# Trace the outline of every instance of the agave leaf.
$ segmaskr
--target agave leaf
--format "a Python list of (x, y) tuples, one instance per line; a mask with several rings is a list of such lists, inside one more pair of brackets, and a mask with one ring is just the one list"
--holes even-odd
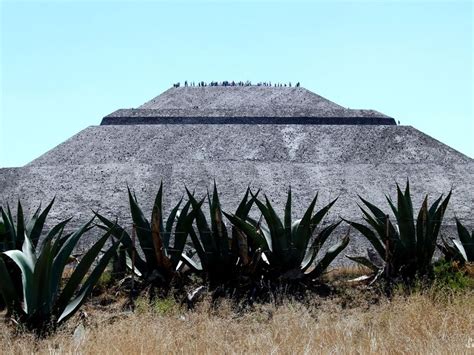
[(171, 258), (171, 262), (176, 269), (176, 267), (180, 259), (186, 244), (187, 237), (192, 229), (192, 224), (196, 214), (193, 210), (190, 214), (189, 211), (191, 205), (191, 201), (188, 201), (184, 206), (178, 217), (175, 230), (175, 239), (174, 243), (173, 250), (170, 250)]
[(354, 256), (344, 255), (348, 258), (370, 269), (375, 272), (379, 272), (379, 268), (366, 257), (356, 256)]
[(44, 225), (46, 219), (55, 201), (55, 197), (52, 200), (40, 215), (39, 215), (36, 219), (34, 215), (32, 219), (26, 229), (27, 233), (31, 240), (34, 246), (36, 247), (40, 238)]
[(34, 248), (31, 241), (28, 236), (25, 235), (23, 244), (22, 249), (22, 251), (25, 255), (30, 263), (30, 264), (31, 269), (35, 269), (34, 268), (35, 263), (36, 265), (37, 259)]
[(162, 240), (162, 236), (164, 232), (162, 213), (162, 184), (161, 182), (159, 190), (157, 194), (152, 212), (151, 229), (151, 233), (156, 261), (158, 268), (169, 272), (173, 271), (171, 262), (169, 258), (165, 255), (165, 249)]
[[(247, 266), (251, 263), (251, 258), (249, 254), (249, 242), (245, 233), (233, 223), (227, 216), (224, 211), (223, 213), (232, 224), (232, 249), (235, 255), (238, 255), (241, 261), (242, 265)], [(239, 218), (244, 221), (248, 216), (248, 215), (256, 197), (252, 196), (249, 202), (248, 199), (250, 192), (250, 188), (248, 187), (244, 196), (235, 212), (235, 216)], [(259, 192), (257, 190), (257, 195)]]
[(385, 244), (387, 240), (387, 236), (386, 225), (388, 217), (384, 216), (383, 220), (379, 220), (379, 219), (373, 217), (370, 213), (360, 206), (359, 207), (360, 209), (364, 215), (364, 220), (376, 231), (378, 235), (380, 240)]
[(445, 198), (441, 204), (436, 210), (433, 216), (433, 222), (435, 223), (432, 223), (434, 227), (432, 232), (433, 234), (433, 238), (436, 239), (436, 238), (439, 233), (439, 232), (445, 212), (449, 203), (450, 198), (452, 194), (452, 191), (450, 191), (446, 198)]
[(247, 187), (247, 189), (243, 197), (238, 206), (236, 211), (236, 215), (240, 216), (241, 214), (245, 214), (244, 211), (247, 205), (248, 199), (250, 192), (250, 187)]
[(214, 185), (212, 197), (212, 201), (210, 205), (210, 213), (212, 229), (213, 234), (215, 237), (220, 255), (228, 255), (230, 250), (229, 245), (229, 240), (226, 227), (223, 220), (216, 184), (214, 180)]
[(338, 198), (336, 198), (320, 210), (312, 217), (311, 221), (311, 225), (313, 230), (317, 227), (324, 217), (329, 211), (336, 202), (337, 202)]
[[(76, 291), (86, 275), (94, 261), (99, 254), (103, 247), (105, 243), (109, 238), (112, 233), (113, 229), (109, 229), (86, 253), (81, 260), (74, 270), (71, 276), (65, 285), (57, 300), (57, 308), (59, 313), (62, 313), (74, 295), (75, 290)], [(60, 278), (59, 280), (53, 280), (53, 282), (61, 282)]]
[(241, 265), (247, 266), (250, 262), (249, 250), (249, 246), (246, 235), (238, 228), (234, 224), (232, 227), (232, 251), (234, 255), (238, 255), (241, 261)]
[(409, 252), (413, 252), (416, 247), (416, 237), (413, 212), (410, 194), (409, 193), (409, 185), (407, 181), (406, 193), (405, 196), (402, 192), (400, 188), (397, 183), (397, 196), (398, 194), (397, 203), (398, 207), (396, 215), (400, 233), (399, 233), (401, 242), (402, 242)]
[[(429, 221), (428, 220), (428, 201), (427, 203), (428, 196), (425, 196), (417, 218), (416, 231), (416, 235), (417, 239), (416, 243), (416, 250), (418, 257), (423, 256), (423, 259), (426, 259), (426, 251), (428, 251), (428, 247), (427, 243), (431, 243), (431, 240), (427, 240), (427, 230)], [(423, 260), (422, 263), (423, 263), (427, 260)]]
[[(377, 207), (368, 201), (364, 199), (359, 195), (360, 200), (369, 208), (370, 212), (374, 215), (375, 219), (381, 222), (384, 222), (386, 218), (386, 214), (381, 210)], [(387, 199), (389, 200), (389, 203), (391, 203), (391, 200)]]
[(13, 244), (15, 249), (21, 249), (21, 248), (23, 244), (23, 235), (18, 236), (15, 225), (11, 210), (9, 205), (7, 203), (7, 219), (9, 222), (9, 227), (11, 238), (11, 240)]
[(292, 203), (291, 187), (290, 185), (288, 192), (287, 203), (286, 201), (284, 216), (284, 227), (287, 240), (291, 242), (292, 238), (291, 230), (292, 224), (291, 218), (292, 219), (291, 203)]
[(465, 256), (466, 261), (474, 261), (474, 233), (470, 236), (468, 231), (460, 221), (460, 220), (456, 218), (456, 222), (458, 234), (460, 240), (463, 246), (466, 255)]
[(244, 220), (235, 215), (229, 213), (223, 212), (227, 219), (236, 227), (243, 232), (257, 244), (257, 246), (265, 250), (269, 250), (267, 241), (264, 236), (260, 234), (255, 226), (247, 221)]
[(189, 234), (192, 242), (196, 251), (201, 262), (202, 267), (204, 267), (208, 268), (210, 262), (208, 258), (208, 256), (204, 248), (196, 234), (197, 233), (193, 230), (195, 229), (190, 229)]
[(276, 214), (270, 202), (265, 195), (266, 205), (257, 199), (255, 201), (265, 220), (267, 224), (269, 231), (269, 236), (271, 240), (272, 254), (281, 256), (285, 254), (288, 249), (288, 245), (285, 237), (283, 225), (281, 221)]
[(25, 230), (26, 234), (30, 236), (30, 239), (32, 239), (31, 236), (31, 231), (39, 216), (41, 212), (41, 202), (39, 206), (37, 209), (36, 209), (32, 217), (27, 224), (25, 228)]
[(430, 220), (433, 220), (435, 214), (439, 204), (441, 201), (443, 197), (443, 195), (442, 195), (430, 206), (428, 214)]
[[(40, 254), (34, 267), (32, 284), (33, 283), (34, 296), (33, 298), (35, 302), (34, 307), (36, 313), (42, 316), (45, 316), (51, 313), (52, 305), (54, 301), (52, 294), (52, 279), (51, 281), (52, 272), (51, 274), (53, 258), (52, 249), (52, 241), (48, 240), (43, 246), (42, 251)], [(60, 283), (60, 280), (56, 281)]]
[(261, 248), (263, 252), (264, 251), (268, 251), (273, 252), (272, 241), (270, 230), (266, 226), (262, 225), (260, 221), (257, 221), (250, 217), (247, 217), (246, 221), (254, 227), (258, 234), (258, 237), (252, 236), (248, 234), (251, 238), (257, 245), (257, 248)]
[(33, 310), (34, 304), (33, 274), (34, 270), (34, 265), (29, 257), (20, 250), (10, 250), (2, 253), (12, 259), (15, 264), (20, 268), (22, 276), (23, 306), (22, 304), (23, 310), (26, 314)]
[(183, 253), (181, 257), (182, 257), (182, 261), (192, 269), (198, 272), (203, 270), (203, 268), (200, 262), (196, 260), (194, 260), (184, 253)]
[[(8, 241), (6, 237), (7, 237), (7, 235), (5, 225), (0, 218), (0, 252), (6, 250), (7, 250), (7, 243)], [(0, 216), (1, 214), (1, 206), (0, 208)]]
[(334, 259), (338, 256), (340, 252), (346, 248), (349, 242), (349, 233), (338, 243), (329, 248), (323, 258), (318, 262), (313, 270), (305, 275), (311, 279), (314, 279), (320, 276), (327, 268)]
[[(270, 223), (274, 226), (274, 230), (279, 237), (278, 239), (281, 243), (282, 247), (283, 250), (288, 248), (288, 244), (289, 240), (284, 239), (284, 226), (282, 222), (275, 211), (270, 201), (266, 195), (265, 196), (265, 201), (270, 219), (271, 220), (267, 220), (267, 224)], [(271, 229), (270, 224), (269, 227)]]
[(464, 261), (469, 261), (468, 257), (463, 245), (460, 241), (456, 239), (452, 239), (453, 242), (455, 246), (461, 255), (463, 257)]
[[(131, 238), (129, 234), (120, 226), (115, 222), (115, 223), (96, 212), (94, 212), (95, 216), (106, 226), (104, 227), (98, 224), (98, 227), (104, 230), (111, 229), (113, 237), (118, 240), (121, 240), (122, 245), (126, 248), (128, 254), (131, 256), (133, 252), (133, 243)], [(148, 273), (148, 267), (146, 262), (135, 249), (135, 268), (138, 269), (141, 274), (145, 274)]]
[(327, 226), (315, 237), (310, 247), (306, 252), (304, 258), (301, 263), (301, 267), (304, 271), (308, 269), (314, 261), (318, 253), (322, 246), (326, 241), (327, 239), (332, 233), (339, 225), (342, 222), (340, 221)]
[(22, 243), (23, 245), (23, 240), (25, 233), (24, 216), (22, 206), (19, 200), (18, 199), (17, 216), (17, 232), (16, 230), (17, 238), (17, 243)]
[(353, 227), (357, 229), (372, 245), (377, 252), (384, 261), (386, 257), (386, 255), (385, 246), (382, 244), (380, 240), (373, 231), (364, 225), (355, 222), (347, 221), (346, 222), (348, 223)]
[(8, 313), (12, 313), (15, 311), (15, 307), (20, 304), (19, 298), (13, 282), (2, 257), (0, 255), (0, 295), (2, 296), (7, 307)]
[[(94, 217), (83, 225), (69, 237), (68, 237), (57, 254), (54, 258), (52, 269), (52, 274), (51, 276), (52, 280), (59, 280), (62, 274), (70, 256), (80, 237), (88, 230), (88, 228), (93, 221), (95, 217)], [(59, 283), (55, 284), (53, 282), (53, 289), (51, 294), (57, 294), (57, 287), (59, 287)]]
[(2, 250), (17, 249), (21, 248), (21, 244), (17, 243), (16, 233), (14, 224), (12, 219), (11, 218), (11, 214), (8, 204), (7, 206), (7, 212), (5, 212), (2, 208), (1, 211), (2, 217), (4, 224), (5, 230), (6, 244)]
[(456, 246), (451, 246), (442, 236), (441, 239), (443, 244), (442, 245), (438, 244), (438, 247), (444, 255), (445, 259), (449, 261), (452, 260), (462, 260), (463, 258)]
[(74, 314), (77, 310), (85, 301), (87, 296), (91, 293), (94, 286), (97, 282), (108, 264), (110, 260), (113, 256), (117, 248), (121, 241), (116, 241), (107, 251), (102, 257), (97, 265), (84, 283), (79, 292), (77, 297), (67, 305), (63, 312), (59, 315), (57, 323), (60, 324), (65, 321)]
[[(252, 193), (250, 189), (248, 189), (248, 193), (250, 193), (252, 197), (248, 201), (242, 208), (240, 204), (236, 211), (235, 215), (242, 219), (247, 219), (248, 215), (260, 192), (260, 188), (255, 194)], [(247, 193), (241, 203), (242, 204), (243, 201), (247, 201), (248, 195)]]
[[(64, 228), (69, 222), (72, 218), (68, 218), (54, 226), (48, 233), (45, 238), (43, 242), (42, 248), (40, 249), (40, 253), (41, 253), (44, 247), (48, 242), (48, 241), (52, 241), (54, 237), (58, 234), (61, 234)], [(55, 254), (59, 249), (52, 248), (52, 252)], [(57, 246), (57, 243), (55, 243), (51, 246)]]
[(427, 225), (427, 235), (425, 238), (425, 261), (425, 265), (430, 262), (436, 248), (436, 242), (438, 238), (439, 231), (442, 223), (443, 217), (450, 199), (452, 190), (449, 193), (439, 207), (435, 209), (431, 206), (428, 212), (429, 218)]
[(201, 207), (204, 202), (204, 199), (198, 202), (190, 192), (186, 189), (188, 197), (191, 202), (192, 207), (195, 214), (196, 225), (199, 233), (200, 240), (204, 248), (209, 254), (210, 256), (215, 255), (218, 249), (214, 238), (212, 238), (212, 233)]
[(293, 226), (295, 231), (292, 234), (292, 240), (294, 244), (296, 250), (297, 258), (296, 263), (300, 264), (304, 257), (307, 249), (309, 241), (312, 235), (313, 229), (311, 225), (312, 216), (313, 212), (317, 199), (318, 195), (316, 195), (307, 209), (303, 217), (298, 224)]
[(163, 237), (163, 243), (166, 249), (169, 247), (169, 241), (172, 231), (175, 220), (177, 215), (179, 211), (179, 208), (183, 200), (183, 198), (182, 197), (172, 210), (169, 215), (165, 226), (165, 233)]
[(129, 198), (130, 208), (138, 240), (146, 260), (146, 262), (150, 269), (153, 269), (157, 267), (157, 264), (151, 232), (151, 228), (149, 223), (145, 217), (141, 209), (138, 204), (136, 197), (131, 192), (128, 187), (128, 192)]

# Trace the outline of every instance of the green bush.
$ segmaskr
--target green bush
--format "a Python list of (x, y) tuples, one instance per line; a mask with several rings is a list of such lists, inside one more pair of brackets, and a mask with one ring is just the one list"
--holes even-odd
[(255, 202), (267, 224), (265, 225), (250, 218), (245, 219), (237, 215), (225, 214), (227, 218), (263, 251), (268, 264), (270, 279), (314, 279), (320, 276), (334, 259), (347, 245), (350, 237), (345, 237), (337, 244), (328, 249), (325, 255), (313, 266), (317, 255), (323, 245), (340, 222), (332, 224), (324, 228), (313, 237), (316, 229), (324, 217), (336, 201), (336, 199), (319, 211), (313, 214), (317, 199), (317, 194), (307, 209), (302, 219), (292, 221), (292, 214), (291, 210), (292, 198), (290, 187), (288, 194), (283, 220), (277, 215), (269, 199), (265, 195), (265, 203), (256, 198)]
[[(196, 229), (191, 228), (189, 232), (194, 248), (199, 259), (199, 263), (187, 257), (187, 262), (196, 271), (203, 271), (213, 288), (221, 284), (229, 282), (234, 283), (244, 273), (250, 274), (252, 270), (256, 270), (256, 263), (258, 262), (257, 251), (253, 249), (239, 228), (233, 228), (230, 238), (228, 234), (227, 227), (224, 222), (216, 184), (214, 183), (212, 198), (209, 192), (207, 196), (209, 205), (209, 222), (201, 208), (205, 198), (198, 202), (191, 193), (187, 190), (188, 197), (192, 205), (193, 211), (195, 215)], [(249, 199), (250, 189), (248, 188), (235, 213), (238, 217), (246, 219), (255, 199), (254, 197)]]
[[(96, 212), (95, 214), (103, 224), (102, 229), (110, 230), (113, 236), (120, 239), (130, 258), (135, 258), (134, 266), (145, 282), (160, 286), (169, 287), (177, 271), (178, 264), (182, 261), (187, 237), (194, 218), (194, 214), (189, 213), (191, 202), (186, 203), (181, 211), (179, 209), (182, 199), (174, 206), (164, 224), (162, 199), (163, 193), (163, 185), (161, 184), (155, 199), (150, 223), (145, 217), (143, 212), (138, 203), (136, 196), (128, 189), (129, 204), (134, 225), (132, 229), (132, 236), (122, 227)], [(136, 233), (138, 244), (134, 246), (133, 233)], [(131, 266), (131, 260), (128, 265)]]
[(396, 226), (392, 222), (388, 214), (359, 196), (361, 200), (368, 210), (360, 207), (365, 220), (370, 227), (354, 222), (349, 221), (350, 225), (357, 229), (372, 245), (384, 263), (382, 267), (365, 257), (359, 256), (347, 256), (351, 259), (379, 272), (389, 279), (401, 278), (405, 281), (432, 276), (432, 258), (436, 247), (436, 243), (445, 211), (449, 202), (451, 191), (443, 201), (441, 196), (428, 208), (428, 196), (425, 197), (417, 217), (415, 217), (410, 192), (409, 180), (403, 193), (397, 183), (397, 205), (387, 195), (387, 200), (396, 219)]
[[(19, 324), (39, 334), (46, 333), (67, 320), (76, 312), (90, 294), (114, 252), (118, 242), (111, 246), (88, 275), (90, 268), (109, 237), (110, 231), (101, 237), (82, 258), (70, 277), (62, 288), (62, 277), (64, 270), (79, 239), (89, 228), (93, 220), (92, 219), (76, 231), (63, 237), (61, 233), (62, 229), (54, 228), (45, 238), (39, 251), (35, 251), (33, 243), (25, 233), (22, 249), (5, 251), (0, 254), (0, 291), (7, 305), (8, 314)], [(21, 277), (22, 281), (20, 287), (13, 281), (11, 273), (6, 266), (5, 260), (11, 260), (21, 271)]]
[(455, 291), (459, 291), (474, 287), (474, 280), (467, 275), (463, 270), (456, 266), (456, 263), (441, 260), (434, 265), (434, 271), (435, 287), (442, 289), (447, 289)]
[(457, 229), (459, 240), (452, 238), (451, 239), (452, 244), (448, 243), (444, 238), (442, 240), (443, 244), (438, 246), (443, 253), (446, 260), (450, 260), (457, 261), (462, 263), (469, 262), (474, 262), (474, 230), (470, 233), (464, 225), (456, 218)]

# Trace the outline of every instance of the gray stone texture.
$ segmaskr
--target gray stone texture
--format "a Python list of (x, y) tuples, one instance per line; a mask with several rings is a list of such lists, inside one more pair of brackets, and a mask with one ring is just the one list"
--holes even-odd
[[(88, 127), (55, 148), (21, 168), (0, 169), (0, 205), (15, 204), (19, 197), (29, 212), (41, 202), (46, 203), (56, 195), (56, 202), (48, 221), (49, 226), (69, 216), (74, 217), (72, 225), (79, 225), (92, 216), (91, 208), (111, 217), (115, 217), (123, 224), (130, 226), (127, 184), (134, 190), (148, 217), (151, 213), (152, 203), (162, 179), (164, 184), (164, 204), (168, 212), (184, 193), (184, 186), (195, 189), (198, 196), (203, 196), (214, 180), (217, 182), (224, 211), (233, 211), (249, 184), (254, 190), (261, 188), (276, 205), (278, 211), (282, 212), (288, 186), (292, 187), (294, 199), (293, 209), (294, 217), (301, 216), (315, 194), (320, 192), (317, 207), (321, 207), (332, 199), (340, 197), (324, 223), (335, 221), (341, 217), (351, 220), (362, 220), (357, 204), (358, 194), (389, 211), (384, 195), (395, 196), (395, 182), (404, 185), (408, 177), (411, 182), (415, 208), (419, 208), (424, 194), (429, 194), (431, 201), (453, 188), (453, 196), (446, 215), (446, 223), (442, 233), (455, 235), (453, 216), (457, 216), (472, 228), (474, 199), (474, 160), (409, 126), (384, 125), (244, 124), (170, 124), (128, 125), (105, 125)], [(198, 104), (238, 110), (249, 99), (254, 103), (262, 102), (262, 107), (278, 101), (287, 106), (315, 99), (315, 95), (300, 87), (286, 91), (297, 93), (300, 101), (280, 90), (262, 91), (258, 87), (259, 99), (252, 98), (245, 86), (232, 104), (232, 90), (222, 98), (211, 99), (212, 90), (203, 90), (207, 92)], [(159, 97), (143, 105), (142, 108), (187, 109), (183, 101), (195, 106), (194, 97), (189, 92), (207, 88), (183, 88), (169, 90)], [(352, 232), (353, 237), (346, 253), (364, 252), (367, 244), (356, 232)], [(338, 110), (338, 105), (321, 98), (311, 104)], [(341, 236), (348, 228), (342, 224), (333, 239)], [(184, 94), (183, 98), (176, 95), (178, 91)], [(348, 261), (338, 258), (340, 264)], [(85, 238), (82, 247), (89, 243)]]
[(395, 124), (394, 119), (374, 110), (347, 109), (301, 87), (267, 87), (259, 86), (229, 87), (217, 86), (215, 87), (186, 87), (172, 88), (135, 109), (120, 109), (105, 117), (102, 121), (102, 125), (147, 124), (194, 124), (198, 123), (229, 124), (337, 124)]

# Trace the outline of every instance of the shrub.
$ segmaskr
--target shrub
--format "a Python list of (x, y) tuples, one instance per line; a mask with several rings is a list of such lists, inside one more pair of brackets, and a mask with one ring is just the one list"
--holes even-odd
[(443, 253), (446, 260), (452, 260), (457, 261), (462, 263), (469, 262), (474, 262), (474, 231), (469, 232), (465, 226), (456, 217), (456, 223), (459, 240), (451, 237), (452, 245), (443, 238), (442, 240), (443, 244), (438, 246)]
[(137, 245), (134, 245), (134, 237), (127, 233), (125, 229), (96, 212), (95, 214), (104, 225), (100, 228), (111, 231), (112, 235), (120, 240), (127, 251), (130, 258), (134, 257), (135, 261), (134, 266), (147, 284), (158, 285), (168, 287), (176, 274), (178, 263), (182, 261), (188, 232), (192, 225), (194, 215), (189, 212), (190, 202), (186, 203), (180, 212), (179, 209), (182, 199), (174, 207), (164, 224), (162, 199), (163, 191), (163, 185), (161, 184), (156, 196), (151, 216), (151, 224), (145, 217), (135, 195), (128, 189), (129, 202), (132, 218), (134, 224), (132, 232), (136, 234), (142, 254), (138, 252)]
[[(75, 232), (62, 237), (58, 229), (51, 231), (46, 237), (39, 251), (35, 251), (33, 243), (25, 233), (22, 250), (12, 250), (1, 253), (0, 262), (0, 291), (6, 302), (9, 315), (14, 318), (17, 323), (39, 334), (46, 333), (70, 318), (79, 308), (90, 294), (110, 259), (118, 242), (111, 246), (93, 269), (91, 273), (86, 277), (93, 263), (109, 237), (110, 231), (101, 237), (82, 258), (69, 279), (62, 288), (62, 276), (73, 250), (79, 239), (89, 228), (93, 220), (90, 220)], [(5, 258), (12, 260), (21, 271), (21, 289), (18, 288), (5, 264)]]
[(450, 199), (451, 191), (443, 201), (441, 195), (428, 209), (428, 196), (425, 197), (416, 219), (415, 219), (410, 192), (409, 180), (403, 193), (397, 183), (397, 206), (387, 195), (387, 200), (396, 219), (396, 226), (393, 225), (388, 215), (377, 207), (359, 196), (361, 200), (368, 210), (359, 206), (364, 216), (365, 221), (373, 228), (354, 222), (348, 222), (360, 232), (372, 244), (380, 259), (384, 260), (381, 267), (365, 257), (357, 256), (348, 256), (349, 258), (385, 275), (387, 279), (401, 278), (405, 281), (412, 280), (418, 277), (432, 276), (432, 267), (431, 263), (444, 214)]
[[(205, 198), (198, 202), (191, 193), (187, 190), (188, 196), (195, 214), (196, 230), (192, 228), (189, 231), (191, 239), (199, 259), (199, 263), (187, 257), (187, 262), (197, 271), (203, 271), (210, 283), (212, 288), (218, 285), (228, 282), (235, 282), (243, 273), (251, 273), (251, 270), (255, 270), (258, 260), (257, 251), (251, 248), (246, 239), (239, 229), (233, 227), (230, 239), (228, 233), (227, 228), (224, 222), (216, 184), (214, 183), (212, 198), (208, 192), (209, 213), (210, 221), (208, 221), (202, 210), (202, 206)], [(246, 218), (255, 200), (253, 197), (249, 199), (250, 189), (248, 188), (235, 213), (242, 218)]]
[(340, 222), (332, 224), (324, 228), (313, 238), (312, 237), (319, 224), (337, 199), (333, 201), (313, 215), (313, 211), (317, 200), (317, 195), (313, 200), (302, 218), (292, 222), (292, 214), (291, 210), (292, 196), (290, 187), (288, 194), (283, 221), (278, 216), (268, 198), (265, 195), (265, 203), (255, 198), (255, 202), (263, 216), (266, 225), (249, 218), (244, 219), (240, 216), (231, 214), (225, 214), (228, 219), (238, 228), (244, 232), (246, 236), (262, 249), (268, 264), (270, 279), (284, 279), (291, 280), (304, 278), (314, 279), (320, 276), (332, 261), (347, 245), (350, 237), (345, 237), (337, 244), (331, 247), (310, 272), (317, 255), (323, 245)]

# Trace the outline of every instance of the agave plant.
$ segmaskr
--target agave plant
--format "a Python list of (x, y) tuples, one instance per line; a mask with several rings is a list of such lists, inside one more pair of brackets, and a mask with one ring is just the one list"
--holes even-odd
[(347, 245), (349, 241), (349, 235), (345, 236), (340, 242), (329, 248), (323, 257), (314, 265), (317, 254), (327, 239), (341, 222), (334, 223), (322, 229), (313, 237), (318, 226), (324, 217), (337, 200), (335, 199), (319, 211), (313, 214), (318, 195), (314, 198), (301, 219), (292, 222), (292, 196), (290, 187), (288, 193), (283, 220), (277, 215), (269, 199), (265, 195), (265, 203), (257, 199), (255, 201), (266, 223), (265, 225), (250, 218), (245, 219), (240, 216), (229, 214), (224, 214), (235, 226), (241, 230), (262, 249), (269, 265), (271, 278), (290, 279), (297, 279), (306, 278), (312, 280), (320, 276), (334, 259)]
[(151, 217), (151, 223), (146, 219), (135, 195), (128, 188), (128, 193), (131, 213), (134, 226), (132, 233), (135, 231), (142, 254), (133, 241), (134, 240), (126, 230), (98, 213), (94, 213), (104, 225), (103, 229), (110, 230), (113, 236), (119, 239), (127, 251), (129, 258), (134, 258), (134, 267), (139, 275), (149, 284), (168, 287), (176, 274), (178, 265), (182, 261), (188, 232), (191, 227), (194, 216), (189, 212), (190, 202), (186, 203), (180, 212), (181, 200), (175, 205), (164, 224), (162, 199), (163, 193), (163, 184), (161, 183), (155, 199)]
[(445, 257), (445, 259), (450, 260), (457, 261), (462, 263), (467, 262), (474, 262), (474, 231), (469, 232), (465, 226), (456, 218), (456, 223), (459, 240), (451, 237), (452, 245), (443, 238), (442, 240), (443, 244), (438, 246), (443, 253)]
[[(4, 252), (10, 250), (21, 250), (26, 235), (29, 238), (34, 249), (36, 249), (44, 228), (45, 221), (54, 202), (54, 198), (42, 212), (41, 209), (41, 203), (29, 221), (25, 220), (22, 204), (18, 200), (17, 210), (16, 223), (8, 204), (6, 210), (0, 207), (0, 252)], [(20, 270), (12, 260), (8, 259), (4, 261), (6, 267), (10, 274), (10, 276), (17, 289), (21, 289), (21, 274)], [(59, 231), (67, 224), (70, 218), (58, 224), (54, 229)], [(1, 297), (0, 297), (0, 310), (6, 306)]]
[(397, 205), (387, 196), (386, 198), (396, 219), (396, 226), (392, 222), (388, 214), (359, 196), (362, 202), (368, 210), (359, 205), (364, 219), (370, 226), (348, 221), (356, 229), (370, 242), (378, 255), (383, 261), (381, 266), (362, 256), (346, 256), (349, 258), (370, 268), (379, 274), (383, 274), (388, 279), (401, 278), (407, 281), (416, 277), (431, 276), (432, 268), (431, 261), (436, 247), (436, 243), (445, 211), (450, 199), (451, 191), (444, 200), (442, 195), (428, 208), (428, 196), (425, 196), (417, 217), (415, 218), (410, 192), (410, 185), (408, 179), (404, 193), (397, 183)]
[[(71, 254), (79, 239), (90, 227), (92, 219), (75, 232), (62, 237), (63, 226), (56, 226), (48, 233), (38, 251), (35, 251), (33, 243), (28, 235), (24, 234), (22, 249), (5, 251), (0, 254), (0, 292), (5, 300), (9, 314), (18, 323), (39, 334), (43, 334), (64, 322), (76, 312), (90, 294), (93, 288), (113, 254), (118, 243), (113, 244), (105, 253), (87, 277), (87, 273), (109, 237), (109, 231), (97, 241), (82, 258), (69, 279), (62, 288), (62, 276)], [(12, 260), (21, 271), (21, 289), (18, 288), (5, 264), (6, 259)]]
[(3, 221), (0, 226), (0, 252), (15, 249), (21, 249), (24, 241), (24, 236), (27, 235), (31, 241), (34, 248), (36, 248), (41, 236), (46, 218), (51, 209), (55, 199), (52, 200), (42, 212), (41, 209), (41, 204), (37, 209), (31, 218), (28, 222), (25, 221), (23, 209), (20, 201), (18, 201), (17, 210), (17, 222), (15, 223), (10, 207), (7, 205), (6, 211), (0, 207), (0, 214)]
[[(234, 228), (230, 237), (223, 219), (223, 214), (219, 199), (216, 183), (214, 182), (212, 197), (208, 191), (207, 195), (209, 206), (209, 211), (210, 223), (201, 209), (205, 198), (198, 202), (193, 195), (187, 190), (189, 201), (191, 202), (196, 222), (196, 230), (190, 228), (189, 232), (192, 242), (197, 254), (199, 261), (193, 259), (187, 258), (187, 263), (196, 271), (203, 271), (208, 279), (210, 283), (211, 288), (227, 282), (235, 282), (239, 276), (248, 276), (255, 271), (258, 262), (259, 252), (251, 247), (247, 242), (246, 238), (238, 228)], [(249, 198), (250, 188), (248, 188), (235, 213), (242, 218), (246, 218), (256, 198)]]

